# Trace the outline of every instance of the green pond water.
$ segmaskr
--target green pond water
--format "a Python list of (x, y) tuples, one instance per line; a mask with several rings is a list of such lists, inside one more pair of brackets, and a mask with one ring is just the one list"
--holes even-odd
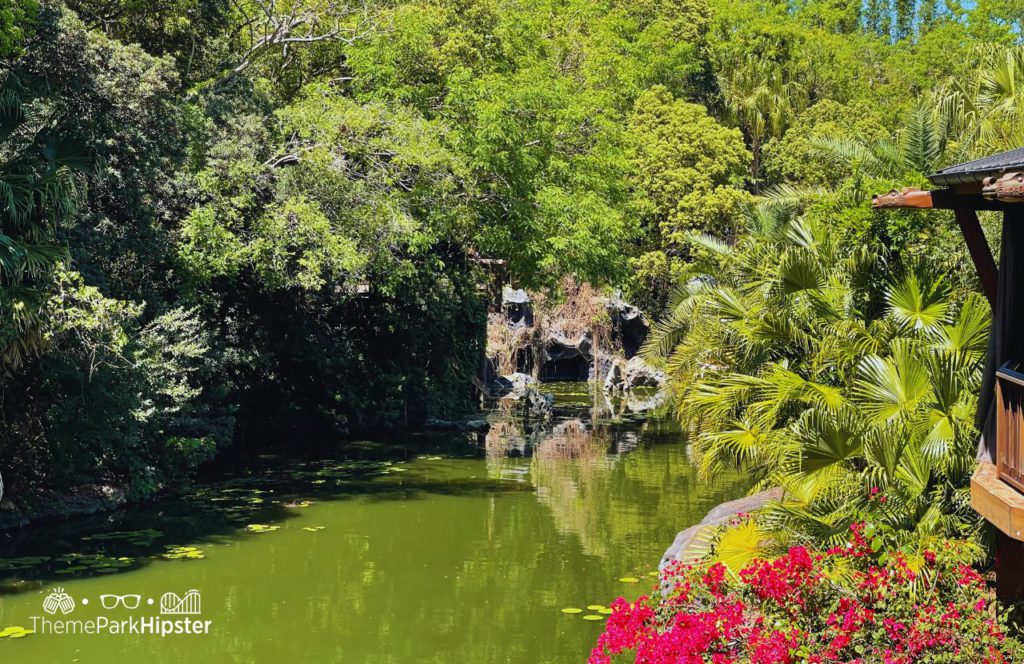
[[(33, 615), (53, 621), (127, 620), (159, 617), (164, 593), (200, 592), (199, 614), (189, 618), (210, 621), (209, 634), (32, 634), (0, 638), (0, 662), (203, 663), (207, 662), (490, 663), (582, 662), (602, 628), (603, 620), (584, 621), (587, 605), (608, 605), (618, 594), (634, 597), (652, 588), (659, 559), (678, 531), (700, 520), (713, 505), (742, 494), (747, 484), (741, 475), (722, 477), (712, 486), (699, 483), (688, 463), (682, 434), (664, 417), (643, 409), (645, 404), (593, 400), (583, 385), (544, 386), (556, 394), (556, 417), (547, 425), (525, 422), (506, 405), (491, 413), (488, 435), (418, 436), (396, 443), (365, 441), (336, 454), (302, 458), (264, 455), (222, 470), (218, 480), (196, 487), (189, 495), (68, 523), (0, 534), (0, 630), (16, 625), (31, 630)], [(102, 595), (138, 595), (138, 608), (103, 608)], [(576, 616), (560, 612), (568, 606), (585, 610)]]

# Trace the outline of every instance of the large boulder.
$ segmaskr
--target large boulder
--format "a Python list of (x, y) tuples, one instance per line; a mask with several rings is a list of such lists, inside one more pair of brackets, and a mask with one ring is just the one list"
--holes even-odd
[(739, 514), (750, 514), (764, 507), (767, 503), (781, 500), (783, 493), (782, 488), (773, 488), (762, 492), (720, 504), (711, 510), (700, 523), (679, 532), (673, 543), (664, 554), (658, 569), (662, 569), (677, 561), (691, 563), (699, 559), (707, 553), (707, 539), (704, 533), (720, 526)]
[(627, 359), (635, 356), (647, 338), (650, 326), (644, 315), (639, 309), (617, 297), (610, 300), (606, 305), (611, 321), (612, 340), (622, 347), (624, 354)]
[(534, 317), (528, 293), (523, 289), (513, 289), (507, 286), (502, 289), (502, 311), (510, 327), (514, 328), (521, 327), (532, 327), (534, 323)]
[(626, 361), (621, 358), (614, 358), (611, 363), (606, 373), (603, 387), (606, 392), (620, 392), (627, 390), (626, 375)]
[(494, 399), (506, 398), (516, 400), (523, 398), (529, 389), (538, 382), (528, 374), (516, 372), (511, 374), (503, 375), (490, 375), (485, 383), (480, 387), (485, 398)]
[(527, 395), (528, 390), (535, 385), (537, 381), (532, 376), (518, 372), (501, 377), (510, 382), (511, 388), (506, 398), (519, 399)]
[(540, 378), (544, 381), (566, 381), (587, 380), (590, 376), (593, 361), (592, 350), (592, 340), (589, 333), (583, 334), (572, 341), (560, 332), (552, 331), (544, 342), (544, 360), (540, 368)]
[(633, 389), (639, 387), (660, 387), (664, 384), (666, 377), (664, 372), (651, 366), (638, 356), (635, 356), (627, 362), (624, 373), (624, 381), (626, 385), (626, 389)]

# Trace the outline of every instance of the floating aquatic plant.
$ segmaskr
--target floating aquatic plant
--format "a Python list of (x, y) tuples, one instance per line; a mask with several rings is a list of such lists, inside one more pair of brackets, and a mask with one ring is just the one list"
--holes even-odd
[(125, 568), (131, 567), (135, 562), (134, 558), (125, 556), (115, 557), (98, 554), (68, 553), (61, 556), (56, 559), (67, 564), (65, 568), (54, 570), (54, 573), (63, 575), (89, 571), (97, 573), (112, 573)]
[(165, 534), (161, 531), (153, 529), (141, 529), (143, 530), (123, 531), (116, 531), (86, 536), (79, 538), (83, 541), (107, 541), (122, 540), (137, 545), (146, 546)]
[(589, 610), (594, 611), (599, 611), (607, 607), (603, 606), (605, 605), (596, 604), (592, 604), (585, 607)]
[(278, 530), (281, 526), (262, 524), (250, 524), (246, 526), (246, 531), (254, 533), (265, 533), (274, 531)]
[(320, 526), (308, 527), (303, 527), (303, 530), (310, 532), (317, 532), (322, 530), (326, 527), (321, 525)]
[(296, 501), (290, 502), (285, 504), (286, 507), (295, 508), (306, 508), (310, 506), (313, 502), (306, 500)]
[(205, 558), (203, 551), (199, 548), (195, 546), (167, 546), (167, 551), (161, 556), (169, 560), (190, 559), (201, 559)]
[(30, 569), (52, 559), (47, 556), (25, 556), (0, 560), (0, 571), (18, 571), (26, 569)]
[(22, 638), (30, 634), (34, 633), (34, 630), (30, 630), (20, 626), (9, 626), (0, 631), (0, 638)]
[(637, 583), (641, 580), (635, 577), (631, 577), (627, 576), (628, 577), (622, 577), (618, 579), (619, 582), (626, 583)]
[(583, 609), (573, 607), (569, 607), (561, 609), (561, 612), (567, 614), (577, 614), (582, 613)]
[(605, 619), (603, 615), (595, 614), (590, 614), (582, 616), (584, 620), (593, 621), (599, 621)]

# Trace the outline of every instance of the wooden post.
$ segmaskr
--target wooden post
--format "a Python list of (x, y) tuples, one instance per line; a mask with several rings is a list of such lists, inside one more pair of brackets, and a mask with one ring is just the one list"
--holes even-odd
[(1024, 542), (1016, 540), (996, 528), (996, 589), (997, 599), (1006, 606), (1024, 598)]
[(996, 304), (998, 282), (996, 265), (982, 230), (976, 211), (969, 207), (962, 205), (956, 205), (953, 209), (957, 221), (982, 284), (983, 291), (994, 311)]

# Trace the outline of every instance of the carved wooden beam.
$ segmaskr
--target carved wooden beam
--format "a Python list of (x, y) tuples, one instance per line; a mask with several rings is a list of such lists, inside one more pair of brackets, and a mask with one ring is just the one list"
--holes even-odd
[(943, 209), (950, 210), (962, 206), (977, 210), (1006, 211), (1015, 205), (993, 198), (985, 198), (980, 193), (981, 183), (978, 184), (979, 193), (962, 192), (952, 189), (940, 189), (925, 191), (912, 188), (905, 188), (901, 191), (893, 190), (886, 194), (877, 195), (872, 198), (872, 207), (879, 210), (892, 209)]
[(933, 208), (932, 192), (928, 191), (923, 191), (917, 188), (904, 188), (900, 191), (894, 190), (882, 195), (877, 195), (872, 197), (872, 208), (907, 208), (928, 209)]
[(984, 179), (982, 185), (982, 196), (987, 199), (1008, 203), (1019, 203), (1024, 202), (1024, 173), (1018, 172), (1010, 172), (999, 177), (991, 176)]

